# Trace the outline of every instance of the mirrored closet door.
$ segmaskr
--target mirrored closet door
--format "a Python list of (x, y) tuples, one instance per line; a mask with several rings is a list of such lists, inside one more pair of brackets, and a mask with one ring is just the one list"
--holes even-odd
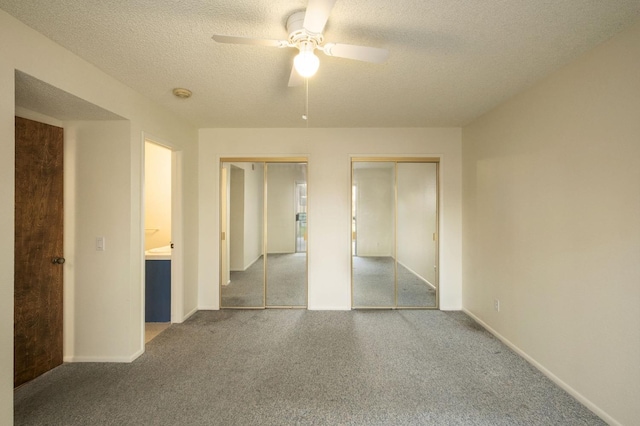
[(352, 308), (438, 308), (438, 159), (352, 159)]
[(222, 308), (262, 309), (271, 307), (304, 308), (307, 304), (307, 165), (305, 160), (297, 159), (221, 159), (220, 216), (220, 299)]

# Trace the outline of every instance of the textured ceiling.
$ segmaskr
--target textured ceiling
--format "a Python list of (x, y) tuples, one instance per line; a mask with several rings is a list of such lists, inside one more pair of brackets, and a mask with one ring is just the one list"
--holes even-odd
[[(390, 58), (385, 64), (372, 64), (320, 55), (320, 71), (309, 82), (309, 127), (411, 127), (464, 125), (590, 48), (617, 33), (640, 17), (640, 0), (542, 0), (532, 1), (496, 0), (473, 1), (461, 0), (337, 0), (325, 30), (325, 41), (388, 48)], [(147, 0), (129, 1), (79, 0), (52, 1), (38, 0), (0, 0), (0, 8), (149, 98), (184, 117), (198, 127), (304, 127), (308, 124), (301, 119), (305, 101), (305, 87), (287, 88), (294, 50), (258, 46), (217, 44), (210, 38), (214, 33), (276, 39), (286, 38), (285, 22), (290, 13), (305, 9), (306, 0)], [(170, 91), (177, 86), (192, 89), (193, 97), (187, 100), (175, 98)]]

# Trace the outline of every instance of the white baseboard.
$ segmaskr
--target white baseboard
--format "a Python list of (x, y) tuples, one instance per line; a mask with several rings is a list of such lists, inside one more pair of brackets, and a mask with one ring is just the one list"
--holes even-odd
[(458, 311), (463, 310), (461, 306), (457, 305), (454, 306), (450, 305), (444, 305), (446, 306), (440, 305), (439, 308), (440, 311)]
[(413, 270), (403, 263), (399, 261), (397, 261), (399, 265), (400, 265), (406, 269), (410, 272), (415, 276), (424, 282), (435, 290), (436, 290), (436, 286), (431, 283), (426, 279)]
[(216, 306), (200, 306), (199, 305), (198, 310), (220, 310), (220, 308)]
[(323, 310), (330, 311), (347, 311), (351, 310), (351, 306), (309, 306), (308, 305), (307, 310), (320, 311), (325, 311)]
[(144, 353), (144, 349), (141, 349), (129, 357), (123, 356), (115, 356), (111, 357), (107, 356), (74, 356), (64, 357), (62, 361), (69, 363), (130, 363), (132, 362)]
[(181, 322), (183, 322), (190, 318), (193, 315), (198, 311), (198, 307), (195, 307), (189, 312), (185, 315), (183, 317)]
[(514, 344), (472, 313), (463, 307), (462, 311), (473, 319), (479, 324), (519, 355), (527, 361), (564, 390), (575, 398), (581, 403), (607, 423), (612, 426), (622, 426), (622, 424), (616, 420), (607, 413), (568, 384), (562, 380), (545, 367)]

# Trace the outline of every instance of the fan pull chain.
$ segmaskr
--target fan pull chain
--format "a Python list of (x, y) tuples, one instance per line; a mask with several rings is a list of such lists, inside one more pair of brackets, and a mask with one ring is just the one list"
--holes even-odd
[(309, 125), (309, 79), (305, 77), (305, 106), (304, 113), (302, 116), (303, 120), (307, 121), (306, 122), (306, 126), (308, 129)]

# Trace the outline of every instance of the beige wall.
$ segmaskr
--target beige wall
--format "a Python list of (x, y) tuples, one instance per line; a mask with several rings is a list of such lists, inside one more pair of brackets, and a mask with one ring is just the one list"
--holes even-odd
[(145, 190), (145, 250), (153, 248), (166, 246), (171, 243), (171, 171), (172, 155), (170, 150), (152, 142), (145, 141)]
[(229, 165), (229, 195), (228, 230), (227, 230), (229, 250), (229, 266), (231, 271), (243, 271), (246, 269), (244, 263), (244, 221), (245, 199), (244, 195), (245, 189), (244, 176), (245, 170), (234, 165)]
[(461, 305), (461, 130), (452, 128), (433, 129), (200, 129), (199, 164), (200, 180), (212, 184), (200, 186), (200, 250), (199, 305), (201, 309), (217, 309), (219, 305), (218, 294), (219, 271), (218, 246), (209, 242), (218, 240), (219, 230), (218, 196), (219, 162), (220, 157), (300, 156), (308, 158), (308, 235), (309, 309), (350, 309), (350, 201), (350, 156), (384, 155), (405, 156), (442, 156), (442, 170), (441, 275), (441, 308), (446, 309), (459, 309)]
[(244, 181), (245, 186), (244, 197), (244, 266), (243, 270), (245, 270), (259, 259), (263, 253), (264, 204), (264, 165), (261, 163), (246, 163)]
[[(5, 242), (0, 248), (0, 424), (12, 424), (13, 395), (13, 254), (15, 73), (19, 70), (124, 118), (123, 122), (65, 122), (65, 169), (78, 185), (77, 193), (68, 191), (75, 186), (65, 178), (65, 206), (75, 203), (79, 217), (72, 221), (68, 213), (65, 218), (65, 287), (65, 359), (127, 361), (143, 352), (143, 265), (142, 174), (144, 134), (182, 152), (182, 181), (185, 189), (182, 200), (184, 231), (184, 290), (179, 296), (182, 318), (197, 307), (198, 235), (197, 184), (197, 131), (184, 120), (176, 117), (0, 10), (0, 140), (0, 239)], [(107, 251), (100, 256), (95, 250), (95, 236), (105, 235)], [(101, 275), (106, 261), (113, 261), (107, 273)], [(77, 157), (83, 164), (76, 162), (77, 170), (69, 169)], [(105, 150), (104, 143), (114, 143), (110, 150)], [(89, 212), (97, 208), (95, 217)]]
[[(463, 129), (464, 185), (464, 211), (463, 306), (609, 422), (630, 425), (640, 422), (640, 249), (640, 25), (636, 25)], [(500, 313), (493, 309), (493, 298), (501, 299)]]
[[(68, 260), (65, 264), (65, 327), (64, 331), (65, 351), (64, 361), (104, 359), (121, 361), (128, 360), (135, 351), (141, 349), (130, 346), (129, 333), (137, 331), (129, 316), (130, 303), (121, 303), (130, 299), (130, 229), (122, 226), (128, 223), (131, 207), (131, 201), (128, 196), (130, 184), (130, 159), (120, 154), (128, 149), (131, 134), (130, 121), (118, 121), (91, 121), (65, 122), (65, 188), (68, 194), (65, 198), (65, 256)], [(95, 251), (96, 236), (105, 237), (105, 251)], [(131, 304), (141, 306), (141, 297), (135, 293)]]

